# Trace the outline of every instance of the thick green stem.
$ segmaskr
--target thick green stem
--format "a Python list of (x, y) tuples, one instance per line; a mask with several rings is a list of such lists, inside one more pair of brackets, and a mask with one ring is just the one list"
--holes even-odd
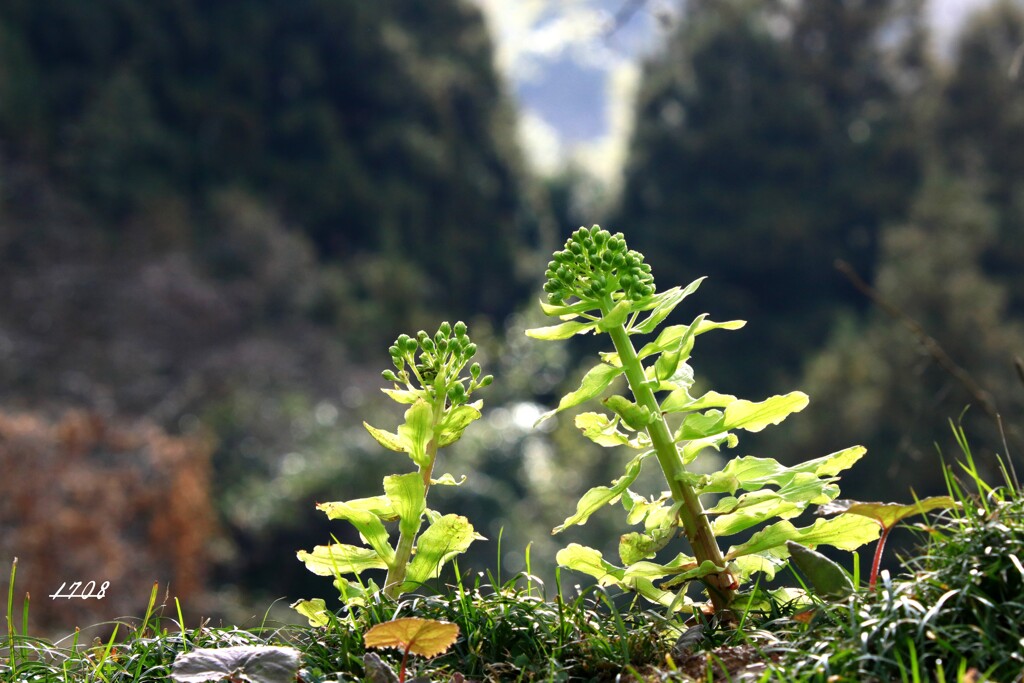
[[(385, 581), (384, 594), (392, 599), (401, 594), (408, 566), (412, 556), (414, 543), (422, 524), (422, 515), (415, 528), (400, 531), (399, 539), (396, 549), (394, 559), (389, 567)], [(434, 433), (427, 445), (426, 452), (429, 457), (427, 465), (419, 467), (424, 483), (424, 500), (429, 490), (433, 469), (435, 462), (438, 448), (437, 441), (437, 432), (443, 418), (446, 402), (446, 394), (438, 389), (433, 408), (432, 428)]]
[[(724, 567), (726, 563), (715, 538), (698, 496), (683, 478), (686, 471), (667, 423), (652, 389), (646, 379), (643, 367), (624, 327), (618, 324), (608, 331), (620, 359), (636, 403), (647, 408), (659, 418), (647, 428), (654, 450), (668, 483), (674, 500), (682, 502), (679, 513), (684, 531), (698, 562), (711, 561), (715, 566)], [(728, 571), (703, 577), (716, 612), (728, 608), (735, 596), (733, 577)]]

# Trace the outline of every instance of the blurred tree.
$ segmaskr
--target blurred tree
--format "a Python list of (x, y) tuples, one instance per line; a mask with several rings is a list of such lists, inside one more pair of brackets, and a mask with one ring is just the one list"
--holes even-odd
[[(883, 220), (900, 216), (919, 173), (908, 102), (923, 78), (917, 1), (759, 3), (745, 0), (691, 2), (666, 52), (646, 65), (637, 110), (637, 120), (618, 217), (608, 226), (626, 231), (632, 246), (648, 254), (660, 283), (684, 283), (699, 275), (710, 275), (703, 305), (716, 316), (750, 319), (750, 331), (725, 336), (701, 366), (726, 390), (756, 394), (781, 388), (798, 369), (805, 353), (824, 341), (837, 306), (855, 303), (831, 267), (840, 255), (868, 273), (873, 269), (878, 227)], [(758, 354), (748, 353), (756, 342)]]
[(1024, 316), (1024, 156), (1024, 4), (1018, 0), (1000, 0), (973, 17), (964, 29), (956, 49), (954, 68), (944, 92), (940, 109), (937, 140), (957, 172), (979, 179), (987, 188), (986, 198), (997, 213), (998, 235), (986, 252), (984, 262), (987, 270), (1008, 287), (1013, 314)]
[[(803, 385), (813, 399), (803, 420), (796, 421), (794, 439), (800, 452), (824, 452), (852, 442), (862, 443), (869, 448), (868, 461), (876, 464), (844, 476), (844, 494), (908, 501), (910, 485), (921, 496), (945, 491), (936, 444), (950, 462), (960, 454), (947, 423), (958, 418), (969, 405), (963, 424), (974, 449), (1006, 453), (997, 423), (988, 410), (999, 411), (1006, 419), (1005, 429), (1012, 451), (1019, 453), (1024, 443), (1018, 417), (1024, 410), (1024, 389), (1013, 370), (1013, 358), (1024, 346), (1024, 327), (1006, 320), (1007, 289), (984, 274), (980, 258), (998, 236), (993, 214), (975, 185), (934, 171), (916, 197), (909, 222), (884, 230), (876, 284), (879, 301), (902, 312), (897, 319), (875, 307), (862, 323), (851, 318), (838, 327), (826, 350), (810, 362)], [(921, 334), (907, 328), (910, 319), (939, 345), (941, 352), (923, 342)], [(994, 459), (982, 458), (983, 467), (995, 468)], [(944, 366), (943, 352), (959, 369)]]
[[(124, 217), (146, 211), (155, 197), (177, 194), (203, 209), (212, 195), (226, 187), (242, 189), (260, 197), (311, 238), (321, 259), (353, 266), (369, 252), (409, 263), (434, 285), (406, 293), (454, 315), (471, 311), (503, 316), (513, 311), (535, 262), (539, 220), (513, 140), (513, 114), (493, 65), (491, 44), (478, 9), (467, 0), (358, 3), (313, 0), (223, 3), (200, 0), (107, 0), (69, 5), (61, 0), (13, 0), (0, 6), (0, 55), (7, 57), (1, 75), (0, 137), (12, 158), (31, 159), (59, 172), (62, 183), (97, 209), (121, 233), (141, 225)], [(200, 240), (220, 229), (213, 223), (196, 228)]]

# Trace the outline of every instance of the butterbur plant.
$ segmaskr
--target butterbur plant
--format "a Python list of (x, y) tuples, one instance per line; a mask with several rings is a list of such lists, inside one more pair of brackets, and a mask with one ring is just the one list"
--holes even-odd
[[(483, 375), (479, 363), (470, 363), (477, 350), (461, 321), (452, 326), (445, 321), (433, 336), (421, 330), (415, 337), (401, 335), (389, 349), (394, 367), (381, 373), (391, 386), (382, 390), (395, 401), (407, 406), (403, 422), (394, 433), (363, 423), (367, 430), (382, 447), (408, 455), (417, 470), (384, 477), (382, 495), (339, 502), (320, 503), (317, 507), (331, 519), (345, 520), (355, 527), (366, 547), (335, 542), (296, 554), (315, 575), (332, 576), (345, 603), (364, 601), (367, 594), (381, 590), (372, 580), (356, 583), (344, 577), (372, 569), (387, 570), (383, 593), (393, 598), (437, 577), (445, 563), (468, 548), (473, 541), (482, 538), (465, 517), (453, 514), (443, 515), (426, 507), (426, 497), (432, 485), (458, 485), (452, 474), (434, 475), (439, 449), (457, 441), (469, 425), (481, 416), (482, 401), (469, 402), (473, 392), (492, 383), (492, 375)], [(320, 611), (312, 601), (300, 601), (293, 606), (304, 615)], [(386, 523), (397, 522), (398, 539), (393, 546)], [(420, 534), (425, 517), (429, 524)]]
[[(879, 527), (869, 519), (846, 515), (798, 528), (790, 521), (812, 504), (826, 504), (838, 496), (837, 475), (860, 459), (866, 450), (856, 446), (788, 468), (772, 458), (745, 456), (729, 460), (721, 471), (701, 475), (687, 468), (707, 449), (733, 448), (738, 444), (737, 430), (757, 432), (806, 407), (809, 398), (799, 391), (754, 402), (713, 391), (692, 397), (694, 375), (689, 361), (696, 337), (712, 330), (741, 328), (744, 321), (713, 322), (702, 313), (688, 325), (661, 325), (675, 308), (699, 287), (702, 279), (657, 293), (651, 269), (639, 252), (629, 250), (621, 233), (613, 235), (597, 226), (577, 230), (548, 264), (544, 313), (561, 318), (561, 324), (527, 331), (528, 336), (544, 340), (564, 340), (581, 333), (608, 334), (614, 348), (586, 373), (579, 388), (562, 397), (557, 407), (540, 420), (604, 395), (618, 377), (625, 377), (630, 394), (606, 396), (601, 403), (607, 412), (583, 412), (574, 419), (584, 435), (601, 446), (623, 446), (638, 451), (615, 482), (586, 491), (572, 514), (554, 533), (582, 523), (603, 506), (620, 502), (627, 514), (627, 522), (641, 528), (621, 536), (619, 547), (620, 567), (606, 560), (598, 550), (572, 543), (557, 554), (558, 564), (594, 576), (600, 583), (635, 590), (650, 600), (676, 608), (688, 603), (684, 588), (692, 580), (702, 580), (715, 609), (724, 610), (733, 602), (740, 584), (759, 571), (771, 579), (789, 558), (788, 540), (809, 547), (825, 544), (851, 550), (878, 537)], [(653, 456), (660, 465), (668, 490), (647, 497), (631, 490), (644, 462)], [(679, 552), (663, 563), (653, 560), (681, 534), (688, 541), (690, 553)], [(745, 540), (723, 551), (718, 540), (772, 521)], [(717, 496), (712, 507), (703, 507), (702, 496)], [(633, 340), (653, 335), (653, 339), (637, 347)]]

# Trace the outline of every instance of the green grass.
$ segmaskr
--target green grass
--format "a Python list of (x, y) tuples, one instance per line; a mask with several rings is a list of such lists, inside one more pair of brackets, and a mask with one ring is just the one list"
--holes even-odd
[[(540, 581), (525, 572), (505, 582), (476, 574), (436, 594), (407, 595), (398, 600), (382, 598), (362, 607), (338, 610), (327, 628), (264, 624), (257, 628), (213, 627), (186, 628), (176, 604), (158, 606), (155, 588), (144, 616), (99, 626), (114, 635), (103, 641), (90, 641), (78, 632), (57, 643), (28, 634), (28, 603), (15, 600), (16, 564), (12, 568), (7, 600), (6, 635), (0, 639), (0, 681), (72, 683), (115, 683), (167, 681), (174, 658), (193, 649), (237, 645), (290, 645), (303, 653), (299, 683), (364, 680), (362, 634), (374, 624), (411, 616), (457, 623), (461, 634), (453, 647), (435, 659), (412, 658), (409, 673), (440, 681), (596, 681), (786, 681), (796, 683), (887, 682), (1016, 682), (1024, 678), (1024, 501), (1014, 473), (1004, 467), (1001, 486), (989, 486), (980, 475), (966, 441), (960, 433), (963, 461), (948, 471), (948, 490), (963, 505), (932, 517), (930, 525), (920, 525), (921, 546), (894, 578), (885, 574), (874, 590), (862, 589), (844, 601), (828, 603), (787, 602), (778, 594), (727, 620), (684, 614), (669, 615), (639, 600), (592, 587), (568, 596), (558, 581), (549, 595)], [(701, 637), (675, 648), (679, 635), (698, 625)], [(402, 654), (387, 649), (378, 655), (397, 669)]]

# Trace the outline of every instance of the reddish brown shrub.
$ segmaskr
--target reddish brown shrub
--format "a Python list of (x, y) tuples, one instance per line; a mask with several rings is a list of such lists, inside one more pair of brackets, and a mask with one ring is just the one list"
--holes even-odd
[[(30, 593), (30, 622), (43, 631), (65, 631), (124, 616), (141, 616), (155, 581), (186, 605), (203, 592), (209, 563), (207, 549), (216, 523), (210, 497), (211, 447), (205, 439), (171, 436), (150, 423), (140, 422), (122, 426), (85, 412), (69, 412), (56, 423), (32, 414), (0, 414), (0, 559), (8, 569), (17, 556), (16, 603), (19, 608), (26, 592)], [(109, 582), (104, 599), (50, 599), (64, 582)], [(6, 584), (7, 568), (0, 572)]]

